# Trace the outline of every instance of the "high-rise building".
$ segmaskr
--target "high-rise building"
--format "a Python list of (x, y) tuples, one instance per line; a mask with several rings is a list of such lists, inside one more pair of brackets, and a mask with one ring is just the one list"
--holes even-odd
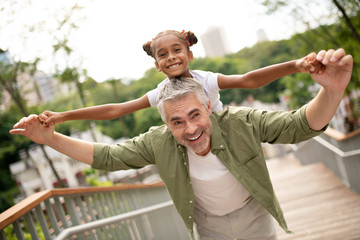
[(258, 29), (256, 33), (257, 37), (257, 42), (260, 42), (269, 41), (269, 40), (265, 31), (263, 30), (265, 29)]
[(226, 35), (223, 27), (210, 27), (205, 33), (201, 35), (201, 40), (207, 57), (220, 57), (225, 55), (231, 53)]

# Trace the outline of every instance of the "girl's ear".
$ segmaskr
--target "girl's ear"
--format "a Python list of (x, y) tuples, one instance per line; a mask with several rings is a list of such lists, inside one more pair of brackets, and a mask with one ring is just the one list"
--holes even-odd
[(193, 52), (191, 51), (190, 50), (188, 54), (189, 62), (192, 62), (193, 60)]
[(158, 72), (161, 72), (161, 69), (158, 63), (157, 62), (156, 60), (155, 63), (155, 67), (157, 68)]

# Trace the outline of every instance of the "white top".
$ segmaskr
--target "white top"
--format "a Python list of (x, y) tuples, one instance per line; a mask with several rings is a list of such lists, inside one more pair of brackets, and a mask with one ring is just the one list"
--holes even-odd
[(217, 156), (210, 152), (205, 156), (200, 156), (189, 149), (187, 150), (189, 159), (190, 177), (194, 191), (196, 208), (197, 207), (201, 210), (217, 216), (222, 216), (232, 212), (244, 206), (250, 198), (250, 194), (243, 186), (230, 172), (217, 157)]
[[(202, 85), (207, 96), (210, 100), (210, 103), (213, 111), (218, 111), (222, 110), (223, 106), (222, 102), (220, 100), (220, 95), (219, 93), (220, 89), (218, 85), (218, 80), (217, 82), (218, 74), (216, 73), (198, 70), (190, 70), (190, 73), (193, 78), (199, 81)], [(151, 107), (156, 106), (156, 101), (158, 93), (160, 89), (165, 83), (169, 81), (169, 79), (167, 78), (160, 83), (159, 83), (156, 89), (150, 90), (147, 94)]]

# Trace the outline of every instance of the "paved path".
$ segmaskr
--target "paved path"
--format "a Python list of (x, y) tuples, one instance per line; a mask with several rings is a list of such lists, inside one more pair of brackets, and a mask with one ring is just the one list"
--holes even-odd
[(290, 230), (295, 234), (286, 234), (279, 226), (277, 229), (279, 240), (294, 240), (298, 239), (305, 240), (309, 239), (340, 240), (360, 239), (360, 196), (349, 189), (328, 169), (324, 165), (320, 163), (302, 166), (291, 153), (283, 158), (267, 160), (268, 166), (275, 190), (282, 208)]

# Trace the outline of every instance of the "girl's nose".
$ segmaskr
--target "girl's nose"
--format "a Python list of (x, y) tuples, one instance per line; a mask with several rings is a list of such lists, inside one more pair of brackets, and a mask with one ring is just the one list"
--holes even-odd
[(168, 55), (168, 60), (173, 60), (175, 58), (174, 54), (170, 53)]

